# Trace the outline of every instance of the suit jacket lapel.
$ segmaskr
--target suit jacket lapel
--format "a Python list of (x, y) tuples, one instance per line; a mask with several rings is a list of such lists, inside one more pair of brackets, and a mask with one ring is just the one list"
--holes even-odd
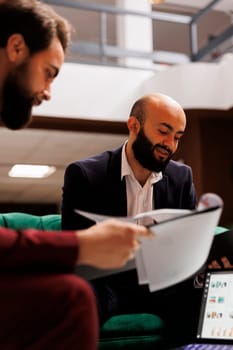
[(110, 177), (109, 175), (110, 183), (108, 184), (111, 191), (112, 198), (111, 203), (111, 210), (119, 216), (126, 216), (127, 214), (127, 203), (126, 186), (125, 179), (124, 177), (121, 181), (121, 160), (122, 146), (115, 151), (113, 152), (111, 160), (109, 166), (109, 171)]
[(168, 188), (168, 176), (163, 174), (163, 178), (158, 182), (153, 185), (154, 204), (154, 208), (156, 209), (165, 208), (167, 207), (169, 193)]

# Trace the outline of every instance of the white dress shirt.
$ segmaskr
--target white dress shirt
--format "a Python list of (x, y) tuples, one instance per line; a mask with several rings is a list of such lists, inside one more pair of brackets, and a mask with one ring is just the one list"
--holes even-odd
[[(135, 216), (135, 215), (143, 212), (150, 211), (154, 209), (153, 202), (154, 204), (153, 197), (153, 184), (161, 180), (162, 178), (162, 172), (157, 173), (153, 171), (148, 178), (143, 187), (135, 177), (133, 171), (128, 162), (125, 149), (126, 148), (127, 140), (123, 146), (122, 153), (122, 160), (121, 175), (121, 179), (125, 178), (126, 182), (127, 202), (127, 215), (130, 216)], [(147, 224), (151, 223), (151, 219), (147, 220), (143, 219), (143, 223), (140, 219), (138, 224)]]

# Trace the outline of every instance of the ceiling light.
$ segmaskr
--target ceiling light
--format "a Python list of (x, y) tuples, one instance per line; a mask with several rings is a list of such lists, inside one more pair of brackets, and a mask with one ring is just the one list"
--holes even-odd
[(151, 4), (161, 4), (165, 2), (165, 0), (151, 0), (151, 2), (150, 0)]
[(19, 164), (17, 164), (12, 167), (8, 173), (8, 176), (12, 177), (29, 178), (42, 178), (50, 176), (50, 175), (56, 171), (56, 168), (52, 166), (42, 165)]

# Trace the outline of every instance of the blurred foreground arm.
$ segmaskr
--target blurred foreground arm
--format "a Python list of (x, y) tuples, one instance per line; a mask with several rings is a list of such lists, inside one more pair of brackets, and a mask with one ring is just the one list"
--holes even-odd
[(78, 263), (92, 265), (101, 268), (113, 268), (122, 267), (129, 259), (133, 258), (135, 252), (139, 247), (138, 238), (141, 236), (150, 236), (149, 231), (143, 226), (130, 223), (125, 223), (112, 219), (100, 223), (85, 230), (79, 231), (77, 233), (79, 241), (79, 250)]
[(0, 270), (5, 271), (9, 270), (18, 271), (49, 271), (53, 270), (60, 271), (73, 271), (76, 264), (87, 264), (104, 268), (122, 267), (132, 256), (139, 245), (137, 239), (140, 236), (149, 235), (149, 231), (144, 227), (129, 223), (123, 223), (116, 220), (108, 220), (84, 230), (76, 231), (43, 231), (32, 229), (17, 231), (1, 227), (0, 232)]

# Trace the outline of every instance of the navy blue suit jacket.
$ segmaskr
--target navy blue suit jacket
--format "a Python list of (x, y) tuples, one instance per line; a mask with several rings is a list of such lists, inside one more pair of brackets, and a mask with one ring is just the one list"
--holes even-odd
[[(118, 148), (110, 151), (106, 151), (90, 158), (72, 163), (66, 168), (64, 179), (62, 209), (62, 229), (80, 229), (88, 227), (93, 224), (93, 222), (78, 215), (74, 211), (74, 209), (79, 209), (96, 213), (113, 216), (127, 216), (127, 200), (125, 179), (121, 179), (121, 160), (122, 146)], [(192, 178), (192, 172), (189, 166), (174, 161), (170, 161), (163, 175), (162, 180), (154, 184), (154, 208), (157, 209), (161, 208), (194, 209), (196, 205), (196, 194)]]
[[(62, 225), (63, 229), (77, 229), (86, 228), (94, 223), (74, 213), (75, 208), (97, 213), (114, 216), (127, 216), (127, 200), (125, 179), (121, 179), (121, 159), (122, 147), (113, 150), (104, 152), (103, 153), (85, 160), (74, 162), (67, 167), (65, 174), (63, 192), (62, 215)], [(118, 273), (89, 281), (91, 284), (96, 296), (100, 324), (102, 324), (110, 317), (114, 314), (123, 313), (140, 312), (151, 312), (158, 313), (158, 306), (162, 307), (162, 310), (167, 310), (167, 304), (168, 300), (172, 301), (171, 306), (176, 305), (179, 292), (175, 293), (175, 297), (171, 298), (169, 293), (168, 297), (163, 293), (157, 298), (156, 293), (150, 293), (147, 286), (138, 284), (136, 268), (122, 273)], [(196, 204), (196, 196), (192, 178), (192, 173), (190, 167), (173, 161), (170, 161), (163, 175), (163, 179), (154, 185), (154, 208), (170, 208), (193, 209)], [(191, 281), (192, 288), (193, 290), (193, 281)], [(166, 319), (163, 313), (162, 318)], [(165, 298), (165, 302), (160, 298)], [(168, 309), (173, 314), (170, 307)]]

